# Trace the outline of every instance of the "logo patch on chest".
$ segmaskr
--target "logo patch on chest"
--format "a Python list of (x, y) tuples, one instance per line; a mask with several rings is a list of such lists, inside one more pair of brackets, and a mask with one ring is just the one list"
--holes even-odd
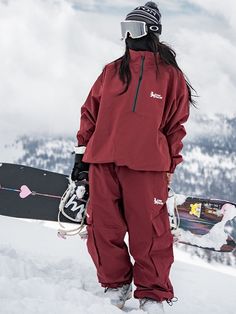
[(152, 90), (150, 93), (150, 97), (158, 99), (162, 99), (163, 98), (162, 95), (158, 94), (159, 93), (154, 93)]

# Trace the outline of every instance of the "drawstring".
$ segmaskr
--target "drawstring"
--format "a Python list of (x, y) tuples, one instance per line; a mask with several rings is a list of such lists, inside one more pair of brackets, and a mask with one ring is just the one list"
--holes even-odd
[(178, 300), (178, 298), (176, 297), (171, 298), (173, 299), (168, 299), (165, 301), (169, 304), (168, 305), (172, 306), (174, 302), (177, 302)]

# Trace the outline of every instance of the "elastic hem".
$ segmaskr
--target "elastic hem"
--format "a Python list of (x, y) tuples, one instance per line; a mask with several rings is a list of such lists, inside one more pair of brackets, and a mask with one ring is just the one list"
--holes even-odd
[(111, 284), (107, 283), (101, 283), (101, 286), (105, 288), (114, 288), (121, 287), (126, 284), (131, 284), (132, 282), (133, 281), (129, 282), (131, 281), (126, 281), (122, 283), (109, 283)]
[(173, 295), (172, 293), (161, 291), (159, 290), (157, 294), (157, 292), (147, 291), (134, 291), (134, 298), (138, 299), (147, 298), (153, 299), (159, 302), (163, 302), (167, 300), (172, 300), (171, 294), (172, 295)]

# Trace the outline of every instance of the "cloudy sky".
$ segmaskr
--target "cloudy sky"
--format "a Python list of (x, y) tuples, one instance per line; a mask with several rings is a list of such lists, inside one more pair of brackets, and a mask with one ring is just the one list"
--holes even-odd
[[(63, 134), (74, 136), (79, 126), (80, 108), (86, 98), (93, 83), (106, 63), (122, 55), (124, 50), (123, 44), (120, 40), (120, 22), (130, 10), (146, 2), (133, 0), (84, 0), (0, 0), (0, 82), (0, 144), (11, 142), (16, 135), (27, 134)], [(158, 2), (162, 16), (163, 32), (161, 39), (171, 45), (176, 51), (179, 64), (199, 94), (198, 104), (200, 113), (210, 115), (215, 113), (222, 112), (230, 116), (236, 115), (236, 95), (235, 91), (236, 79), (235, 61), (236, 57), (236, 42), (235, 38), (236, 28), (236, 2), (232, 0), (223, 1), (217, 0), (160, 0)], [(192, 110), (193, 117), (197, 110)]]

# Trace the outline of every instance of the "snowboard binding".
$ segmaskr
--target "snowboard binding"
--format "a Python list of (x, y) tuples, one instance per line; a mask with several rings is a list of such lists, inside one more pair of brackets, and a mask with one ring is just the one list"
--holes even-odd
[(179, 213), (178, 211), (176, 199), (176, 195), (173, 189), (169, 186), (168, 188), (168, 192), (167, 207), (169, 218), (171, 233), (173, 234), (174, 238), (174, 242), (178, 242), (178, 239), (180, 235), (180, 229), (179, 231), (180, 221)]
[[(66, 239), (66, 236), (72, 236), (78, 234), (80, 235), (82, 239), (86, 238), (86, 231), (83, 230), (86, 224), (86, 207), (88, 202), (89, 196), (89, 182), (85, 179), (78, 181), (73, 181), (69, 176), (69, 182), (68, 187), (62, 196), (59, 206), (58, 218), (58, 222), (61, 228), (58, 231), (58, 236), (62, 238)], [(66, 229), (65, 225), (63, 225), (60, 219), (61, 215), (73, 222), (80, 223), (78, 227), (71, 229)]]

